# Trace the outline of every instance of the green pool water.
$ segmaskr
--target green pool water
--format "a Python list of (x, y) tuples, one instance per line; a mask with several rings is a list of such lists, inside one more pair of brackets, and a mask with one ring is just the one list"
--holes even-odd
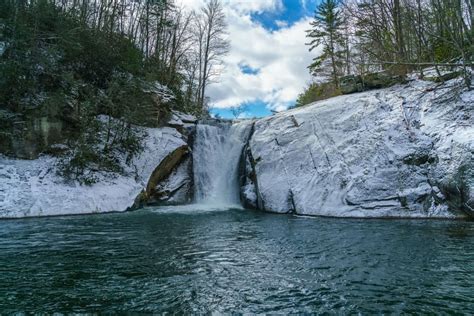
[(107, 312), (204, 313), (208, 312), (273, 313), (312, 313), (333, 312), (338, 314), (357, 313), (367, 314), (394, 313), (474, 313), (474, 223), (461, 221), (391, 220), (367, 220), (295, 217), (288, 215), (276, 215), (244, 210), (204, 210), (185, 208), (147, 209), (130, 213), (0, 221), (0, 313), (24, 312), (71, 313)]

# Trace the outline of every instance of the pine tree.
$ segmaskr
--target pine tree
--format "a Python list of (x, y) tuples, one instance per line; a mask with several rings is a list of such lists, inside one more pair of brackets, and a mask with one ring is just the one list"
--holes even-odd
[(322, 52), (313, 59), (313, 63), (308, 68), (313, 76), (328, 76), (338, 88), (339, 84), (339, 80), (344, 68), (344, 59), (346, 55), (346, 51), (344, 33), (344, 19), (340, 10), (338, 0), (323, 0), (316, 9), (314, 19), (310, 24), (313, 28), (307, 31), (307, 37), (311, 40), (308, 44), (311, 51), (322, 46)]

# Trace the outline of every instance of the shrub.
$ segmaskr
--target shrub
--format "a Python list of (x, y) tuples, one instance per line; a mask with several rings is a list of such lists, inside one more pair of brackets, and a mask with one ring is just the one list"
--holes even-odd
[(325, 83), (317, 83), (313, 82), (306, 87), (303, 93), (299, 95), (295, 106), (298, 107), (306, 105), (316, 101), (327, 99), (336, 96), (341, 95), (341, 91), (331, 82)]
[(125, 165), (129, 165), (132, 161), (143, 149), (142, 140), (146, 135), (144, 131), (126, 122), (108, 117), (103, 116), (86, 121), (77, 135), (77, 139), (69, 141), (69, 150), (60, 157), (58, 165), (59, 174), (68, 180), (75, 180), (83, 184), (89, 185), (98, 181), (101, 174), (105, 174), (109, 177), (115, 174), (123, 174)]

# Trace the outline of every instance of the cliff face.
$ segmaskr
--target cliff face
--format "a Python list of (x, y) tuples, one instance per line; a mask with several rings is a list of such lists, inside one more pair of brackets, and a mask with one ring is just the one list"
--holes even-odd
[(247, 205), (271, 212), (348, 217), (460, 217), (474, 215), (474, 93), (465, 91), (454, 81), (436, 87), (428, 82), (414, 81), (406, 85), (334, 98), (256, 121), (253, 133), (243, 157), (245, 174), (242, 180), (241, 196)]
[[(464, 91), (455, 79), (442, 85), (419, 81), (414, 81), (402, 86), (338, 97), (254, 121), (247, 143), (242, 152), (239, 171), (241, 200), (245, 206), (270, 212), (345, 217), (474, 217), (474, 91)], [(0, 156), (0, 218), (94, 213), (99, 212), (124, 211), (144, 203), (158, 203), (181, 204), (193, 201), (194, 185), (193, 146), (196, 128), (195, 118), (175, 114), (166, 128), (147, 129), (145, 149), (131, 165), (126, 167), (126, 173), (121, 176), (104, 174), (100, 182), (88, 187), (66, 182), (56, 174), (55, 159), (45, 155), (35, 160), (15, 160)]]

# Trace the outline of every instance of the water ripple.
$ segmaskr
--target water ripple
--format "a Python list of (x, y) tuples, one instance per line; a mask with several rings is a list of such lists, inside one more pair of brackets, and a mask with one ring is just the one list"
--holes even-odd
[(0, 222), (0, 313), (23, 312), (70, 313), (102, 312), (209, 313), (328, 313), (346, 314), (455, 313), (474, 314), (474, 222), (420, 221), (401, 220), (397, 221), (307, 218), (266, 214), (244, 210), (202, 209), (188, 206), (183, 208), (152, 209), (131, 213), (78, 217), (50, 218)]

